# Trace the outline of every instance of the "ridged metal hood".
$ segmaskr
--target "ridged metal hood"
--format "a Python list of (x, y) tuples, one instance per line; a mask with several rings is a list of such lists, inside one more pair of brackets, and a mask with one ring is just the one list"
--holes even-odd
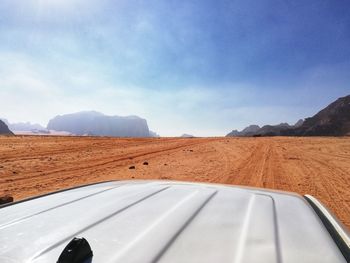
[(0, 209), (0, 262), (56, 262), (63, 249), (73, 237), (85, 237), (90, 244), (94, 254), (92, 263), (124, 262), (198, 262), (202, 263), (225, 262), (267, 262), (271, 263), (278, 262), (290, 263), (301, 262), (346, 262), (344, 258), (319, 218), (310, 206), (302, 197), (292, 194), (266, 191), (255, 189), (217, 185), (156, 181), (121, 181), (104, 183), (78, 188), (53, 194), (23, 202)]

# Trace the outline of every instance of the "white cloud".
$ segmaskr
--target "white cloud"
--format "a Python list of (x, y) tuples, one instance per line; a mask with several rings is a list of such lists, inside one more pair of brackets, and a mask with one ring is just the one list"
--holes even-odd
[[(306, 103), (316, 91), (313, 85), (326, 73), (322, 70), (314, 70), (306, 74), (296, 89), (277, 89), (273, 92), (270, 87), (265, 93), (264, 88), (244, 83), (228, 83), (217, 86), (186, 86), (168, 89), (154, 88), (148, 88), (120, 83), (89, 64), (72, 59), (61, 64), (47, 66), (45, 62), (34, 59), (26, 55), (1, 52), (0, 57), (0, 117), (7, 118), (10, 122), (27, 121), (36, 122), (46, 126), (49, 119), (59, 114), (63, 114), (86, 110), (97, 110), (109, 115), (136, 115), (146, 118), (151, 129), (163, 136), (177, 136), (183, 133), (189, 133), (198, 136), (207, 136), (224, 135), (233, 129), (241, 129), (250, 124), (277, 124), (281, 122), (286, 122), (294, 123), (299, 118), (308, 117), (325, 105), (321, 105), (316, 109)], [(313, 87), (312, 93), (307, 93), (308, 87)], [(323, 84), (322, 90), (326, 89)]]
[(0, 107), (0, 116), (8, 119), (12, 122), (25, 121), (38, 122), (45, 126), (49, 119), (56, 115), (86, 110), (96, 110), (111, 115), (138, 115), (148, 120), (150, 128), (165, 136), (175, 136), (186, 132), (198, 135), (215, 135), (212, 131), (218, 131), (218, 108), (211, 102), (227, 99), (223, 94), (217, 93), (214, 89), (202, 87), (185, 87), (177, 89), (153, 89), (117, 84), (97, 72), (77, 70), (73, 62), (68, 68), (58, 72), (52, 72), (39, 63), (34, 63), (30, 57), (11, 53), (0, 53), (0, 96), (2, 100)]

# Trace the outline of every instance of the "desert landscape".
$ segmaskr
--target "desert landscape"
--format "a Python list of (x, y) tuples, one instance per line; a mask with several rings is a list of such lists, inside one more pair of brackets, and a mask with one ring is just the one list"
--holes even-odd
[(85, 184), (110, 180), (158, 179), (163, 180), (176, 180), (230, 184), (275, 189), (313, 195), (330, 208), (346, 226), (350, 229), (350, 161), (350, 137), (306, 137), (216, 138), (119, 138), (97, 137), (31, 136), (1, 136), (0, 141), (0, 195), (12, 195), (15, 201), (41, 194)]

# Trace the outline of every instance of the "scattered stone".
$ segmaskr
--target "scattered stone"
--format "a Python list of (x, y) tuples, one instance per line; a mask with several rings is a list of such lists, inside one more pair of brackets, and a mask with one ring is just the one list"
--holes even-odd
[(143, 165), (148, 165), (149, 164), (146, 160), (144, 163), (143, 161)]
[(167, 166), (166, 162), (164, 165), (165, 166)]
[(135, 166), (130, 166), (129, 169), (135, 169)]
[(191, 152), (193, 152), (193, 150), (188, 150)]
[(13, 171), (13, 174), (17, 174), (17, 172), (15, 171)]
[(300, 158), (294, 157), (290, 157), (287, 159), (292, 160), (300, 160)]
[(13, 197), (9, 195), (4, 195), (6, 196), (1, 196), (0, 199), (0, 205), (7, 204), (5, 203), (10, 203), (14, 201)]

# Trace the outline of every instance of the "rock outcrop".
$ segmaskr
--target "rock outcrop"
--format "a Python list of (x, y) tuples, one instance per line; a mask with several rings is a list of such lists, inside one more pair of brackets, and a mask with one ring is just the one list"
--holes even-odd
[(150, 130), (149, 133), (149, 137), (159, 138), (161, 136), (155, 132)]
[(288, 130), (283, 132), (283, 135), (295, 136), (344, 136), (350, 134), (350, 95), (338, 99), (312, 117), (306, 118), (302, 125), (296, 128)]
[(16, 131), (41, 131), (45, 130), (45, 128), (39, 124), (33, 124), (29, 122), (21, 122), (19, 123), (9, 123), (8, 127), (9, 127), (10, 130), (15, 132)]
[(274, 136), (281, 135), (281, 131), (284, 130), (288, 129), (292, 127), (287, 123), (280, 123), (282, 124), (274, 125), (266, 125), (262, 127), (260, 127), (257, 125), (251, 125), (247, 127), (241, 131), (234, 130), (225, 136), (230, 137), (242, 137), (263, 136)]
[(13, 134), (6, 124), (1, 119), (0, 121), (0, 135), (13, 135)]
[(335, 101), (312, 117), (299, 120), (296, 124), (292, 126), (287, 123), (282, 123), (278, 125), (266, 125), (260, 128), (259, 126), (255, 125), (248, 126), (248, 127), (241, 131), (234, 130), (227, 135), (228, 137), (241, 136), (344, 136), (350, 134), (350, 95), (340, 98)]
[(261, 128), (257, 125), (251, 125), (245, 128), (241, 131), (235, 130), (231, 131), (230, 133), (225, 136), (230, 137), (243, 137), (254, 136), (260, 129)]
[(78, 135), (106, 136), (117, 137), (150, 137), (150, 132), (146, 120), (136, 116), (121, 117), (119, 116), (108, 116), (98, 112), (92, 111), (88, 111), (86, 112), (82, 112), (58, 116), (49, 121), (47, 129), (52, 130), (69, 132)]
[(184, 138), (193, 138), (196, 137), (190, 134), (183, 134), (179, 137)]

